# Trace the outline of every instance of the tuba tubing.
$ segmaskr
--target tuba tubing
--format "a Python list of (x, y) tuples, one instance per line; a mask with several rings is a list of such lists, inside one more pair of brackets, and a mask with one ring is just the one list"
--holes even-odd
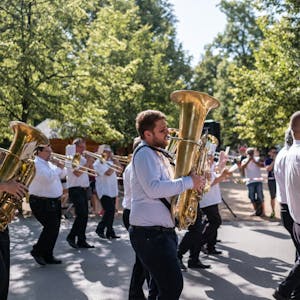
[[(35, 174), (35, 169), (34, 162), (32, 159), (35, 148), (39, 145), (48, 145), (50, 140), (39, 130), (22, 122), (14, 121), (9, 124), (14, 132), (13, 140), (9, 148), (6, 152), (7, 153), (0, 167), (0, 180), (1, 182), (10, 180), (14, 178), (26, 186), (29, 186)], [(21, 201), (12, 195), (5, 192), (0, 194), (0, 231), (4, 231), (8, 224), (13, 218), (16, 210)]]
[[(191, 90), (180, 90), (172, 92), (170, 96), (171, 100), (179, 105), (180, 109), (179, 127), (178, 136), (178, 142), (176, 152), (175, 177), (176, 178), (189, 175), (192, 169), (196, 154), (199, 149), (199, 143), (202, 132), (205, 119), (209, 111), (220, 106), (220, 102), (213, 97), (205, 93)], [(178, 227), (181, 229), (186, 228), (195, 222), (197, 215), (197, 210), (199, 198), (196, 190), (188, 190), (177, 197), (173, 197), (171, 200), (172, 215), (177, 217), (178, 223)]]

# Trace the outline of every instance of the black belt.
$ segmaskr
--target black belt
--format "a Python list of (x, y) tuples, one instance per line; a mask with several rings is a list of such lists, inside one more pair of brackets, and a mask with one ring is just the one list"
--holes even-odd
[(79, 187), (70, 187), (67, 189), (72, 190), (85, 190), (85, 191), (89, 188), (85, 187), (81, 187), (77, 186)]
[(60, 200), (61, 197), (52, 198), (48, 197), (42, 197), (34, 195), (30, 195), (30, 197), (43, 201), (48, 200), (52, 201), (51, 200), (57, 201)]
[(170, 227), (156, 226), (139, 226), (131, 225), (130, 227), (135, 230), (152, 230), (164, 232), (174, 232), (174, 227)]

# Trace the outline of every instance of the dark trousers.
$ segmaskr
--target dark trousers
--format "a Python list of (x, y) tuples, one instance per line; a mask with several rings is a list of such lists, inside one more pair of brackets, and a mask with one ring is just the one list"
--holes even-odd
[[(181, 271), (178, 263), (177, 252), (177, 236), (174, 230), (172, 231), (166, 231), (151, 229), (138, 228), (130, 227), (129, 231), (131, 243), (138, 257), (147, 270), (149, 271), (151, 278), (149, 295), (148, 299), (169, 300), (178, 300), (183, 288), (183, 280)], [(154, 285), (158, 290), (158, 296), (154, 298), (152, 295)], [(154, 280), (155, 285), (151, 284)]]
[(129, 221), (130, 210), (125, 208), (123, 211), (123, 218), (122, 216), (123, 223), (125, 227), (127, 230), (128, 232), (130, 224)]
[[(146, 298), (143, 291), (143, 285), (146, 278), (147, 280), (148, 286), (149, 284), (150, 278), (149, 273), (144, 267), (137, 255), (136, 255), (131, 277), (130, 285), (129, 290), (129, 295), (128, 299), (131, 300), (145, 300)], [(128, 209), (124, 209), (123, 212), (123, 222), (126, 229), (129, 230), (129, 220), (130, 210)]]
[(30, 206), (34, 216), (40, 222), (43, 227), (42, 231), (37, 242), (33, 247), (33, 254), (44, 257), (49, 259), (53, 258), (53, 251), (59, 232), (61, 217), (61, 202), (60, 198), (41, 198), (30, 194), (29, 200)]
[[(280, 283), (279, 288), (279, 293), (284, 296), (288, 298), (292, 295), (292, 299), (299, 300), (300, 298), (300, 261), (299, 256), (292, 269), (284, 281)], [(293, 227), (293, 233), (296, 244), (296, 248), (298, 253), (300, 253), (300, 225), (294, 222)]]
[(204, 238), (206, 240), (207, 244), (207, 250), (214, 250), (217, 240), (217, 231), (220, 226), (222, 222), (218, 207), (218, 203), (214, 205), (208, 206), (204, 208), (202, 208), (203, 213), (205, 214), (207, 218), (207, 222), (205, 227)]
[(189, 226), (187, 231), (183, 237), (178, 247), (178, 257), (181, 258), (188, 251), (190, 251), (190, 261), (195, 263), (198, 262), (199, 258), (200, 251), (205, 242), (203, 235), (204, 227), (202, 220), (202, 214), (200, 208), (198, 207), (196, 220), (194, 224)]
[(68, 236), (68, 238), (74, 239), (78, 236), (78, 242), (81, 243), (85, 241), (86, 239), (86, 235), (85, 235), (88, 219), (88, 203), (87, 192), (85, 188), (79, 187), (72, 187), (70, 188), (69, 189), (69, 197), (74, 206), (76, 216), (71, 230)]
[(10, 269), (10, 245), (9, 232), (7, 227), (3, 232), (0, 232), (0, 299), (2, 300), (6, 300), (8, 296), (9, 283)]
[(102, 219), (99, 223), (96, 230), (98, 232), (104, 233), (105, 228), (107, 228), (106, 235), (110, 235), (114, 234), (113, 225), (114, 218), (115, 214), (115, 207), (116, 197), (111, 197), (104, 195), (103, 195), (100, 200), (103, 208), (104, 209), (104, 213)]
[[(281, 219), (282, 223), (286, 230), (289, 232), (295, 246), (296, 248), (296, 242), (293, 233), (293, 227), (294, 221), (291, 216), (288, 207), (288, 205), (286, 204), (281, 203), (281, 211), (280, 209)], [(295, 261), (296, 261), (298, 257), (298, 253), (296, 249), (296, 256)]]

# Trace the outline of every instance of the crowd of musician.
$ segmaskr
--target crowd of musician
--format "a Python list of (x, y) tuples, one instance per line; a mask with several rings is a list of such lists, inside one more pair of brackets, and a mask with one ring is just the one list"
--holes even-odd
[[(280, 202), (282, 222), (291, 235), (298, 253), (300, 249), (300, 207), (296, 200), (299, 195), (299, 175), (295, 166), (299, 168), (300, 112), (295, 113), (291, 118), (291, 126), (285, 139), (285, 145), (278, 155), (276, 147), (270, 147), (267, 158), (262, 160), (256, 148), (241, 146), (233, 157), (223, 151), (216, 155), (216, 146), (211, 144), (207, 151), (207, 172), (201, 175), (192, 172), (187, 176), (174, 178), (172, 155), (165, 150), (168, 145), (169, 132), (164, 114), (157, 111), (148, 110), (140, 113), (135, 121), (139, 137), (133, 141), (133, 160), (128, 157), (124, 160), (119, 156), (115, 155), (109, 145), (100, 145), (95, 155), (86, 150), (86, 141), (80, 137), (67, 147), (65, 156), (54, 154), (50, 144), (36, 146), (34, 159), (36, 174), (28, 188), (30, 207), (33, 215), (42, 226), (42, 230), (30, 253), (38, 265), (61, 264), (61, 260), (53, 255), (63, 213), (73, 223), (66, 239), (71, 248), (95, 248), (86, 239), (86, 230), (90, 212), (101, 217), (95, 232), (101, 239), (117, 239), (121, 237), (114, 230), (114, 219), (122, 201), (123, 224), (129, 232), (132, 246), (136, 254), (129, 289), (129, 299), (179, 299), (183, 286), (182, 272), (190, 268), (207, 269), (211, 266), (200, 262), (200, 251), (210, 255), (221, 255), (222, 251), (217, 248), (218, 237), (217, 233), (222, 221), (218, 206), (223, 200), (219, 183), (225, 180), (232, 180), (232, 173), (237, 169), (247, 186), (249, 198), (253, 207), (253, 216), (265, 216), (265, 206), (263, 190), (263, 167), (267, 172), (267, 182), (270, 194), (271, 218), (275, 218), (275, 197)], [(178, 245), (174, 218), (169, 198), (191, 189), (194, 189), (203, 196), (197, 207), (196, 220), (186, 228), (186, 232)], [(300, 299), (300, 285), (298, 281), (300, 269), (298, 255), (293, 270), (274, 293), (275, 299)], [(7, 299), (9, 276), (9, 252), (2, 250), (0, 265), (1, 274), (7, 274), (0, 279), (0, 299)], [(0, 184), (0, 191), (5, 191), (19, 197), (27, 193), (27, 188), (19, 183), (12, 181)], [(186, 265), (183, 257), (189, 250), (189, 258)], [(72, 212), (72, 218), (64, 212), (67, 206), (68, 213)], [(145, 295), (145, 281), (148, 287), (148, 295)], [(120, 194), (120, 186), (123, 186), (124, 194)], [(228, 167), (229, 160), (232, 165)]]

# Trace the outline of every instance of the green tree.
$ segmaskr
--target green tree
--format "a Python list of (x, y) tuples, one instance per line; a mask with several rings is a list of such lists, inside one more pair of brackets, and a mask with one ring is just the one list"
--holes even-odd
[(71, 55), (73, 47), (65, 28), (69, 26), (71, 12), (73, 18), (77, 17), (76, 11), (63, 11), (68, 1), (54, 0), (56, 1), (3, 0), (0, 4), (0, 32), (1, 36), (0, 53), (0, 78), (1, 82), (0, 91), (1, 125), (1, 140), (10, 134), (7, 129), (7, 125), (10, 120), (19, 120), (30, 123), (41, 120), (49, 116), (56, 117), (60, 115), (59, 104), (68, 99), (64, 88), (65, 84), (72, 75), (74, 64)]
[(299, 18), (289, 14), (281, 17), (279, 21), (275, 22), (271, 27), (266, 25), (266, 18), (262, 18), (261, 23), (261, 27), (264, 31), (266, 37), (255, 57), (255, 70), (243, 68), (236, 70), (234, 80), (236, 87), (234, 91), (235, 103), (240, 107), (237, 116), (239, 126), (235, 128), (236, 132), (251, 143), (263, 147), (282, 143), (283, 138), (283, 134), (287, 127), (289, 119), (292, 113), (300, 108), (300, 99), (299, 80), (300, 76), (299, 67), (300, 58), (299, 53)]
[[(76, 72), (81, 80), (71, 85), (73, 89), (71, 93), (73, 100), (72, 105), (68, 105), (69, 114), (64, 117), (63, 124), (74, 124), (78, 128), (76, 120), (84, 117), (87, 112), (86, 121), (91, 119), (96, 121), (92, 125), (93, 131), (103, 134), (103, 121), (109, 123), (111, 128), (122, 134), (123, 138), (118, 144), (129, 145), (136, 135), (135, 124), (135, 117), (138, 112), (145, 109), (159, 109), (171, 116), (169, 121), (175, 123), (178, 113), (174, 104), (170, 103), (169, 96), (171, 91), (184, 87), (185, 83), (180, 74), (174, 75), (170, 63), (171, 59), (166, 56), (170, 45), (169, 34), (156, 35), (149, 24), (143, 24), (139, 16), (139, 9), (133, 1), (108, 1), (94, 16), (85, 42), (86, 48), (81, 52)], [(102, 113), (101, 122), (96, 122), (97, 118), (94, 113), (98, 114), (100, 108)], [(111, 137), (120, 139), (120, 134)], [(97, 135), (101, 140), (101, 134)]]
[(234, 147), (244, 142), (233, 130), (236, 125), (236, 119), (237, 107), (233, 100), (233, 96), (232, 92), (234, 85), (232, 78), (232, 73), (236, 66), (245, 66), (248, 68), (253, 68), (254, 59), (253, 55), (253, 51), (258, 48), (260, 41), (262, 40), (263, 34), (256, 21), (254, 2), (249, 0), (235, 1), (222, 0), (219, 5), (222, 12), (226, 15), (227, 21), (224, 32), (218, 34), (212, 43), (207, 45), (205, 54), (195, 69), (192, 86), (195, 89), (201, 90), (215, 96), (221, 103), (221, 107), (212, 112), (213, 118), (221, 124), (222, 141), (223, 145)]

